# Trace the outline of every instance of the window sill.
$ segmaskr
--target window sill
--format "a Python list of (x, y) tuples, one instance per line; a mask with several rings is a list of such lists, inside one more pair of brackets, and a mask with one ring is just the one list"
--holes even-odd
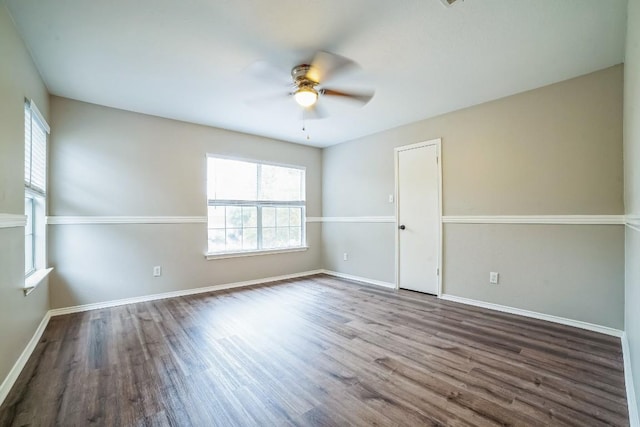
[(205, 254), (206, 259), (208, 260), (225, 259), (229, 258), (246, 257), (263, 255), (278, 254), (286, 253), (299, 252), (308, 250), (309, 246), (303, 246), (301, 247), (287, 248), (267, 250), (249, 251), (238, 252), (218, 253), (209, 253)]
[(37, 270), (27, 277), (25, 278), (25, 282), (23, 290), (25, 296), (29, 295), (51, 272), (54, 268), (48, 268), (46, 269), (41, 269)]

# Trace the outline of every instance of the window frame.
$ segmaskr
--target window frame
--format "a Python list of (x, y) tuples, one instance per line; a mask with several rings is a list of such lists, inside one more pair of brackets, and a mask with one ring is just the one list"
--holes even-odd
[(25, 202), (25, 214), (27, 217), (25, 228), (25, 246), (27, 241), (27, 236), (30, 236), (29, 240), (31, 241), (31, 262), (27, 266), (26, 252), (27, 254), (26, 247), (25, 250), (25, 278), (31, 276), (36, 270), (36, 266), (35, 229), (35, 209), (36, 203), (34, 194), (26, 188), (25, 190), (25, 201), (30, 199), (30, 212), (27, 211)]
[[(217, 259), (247, 256), (304, 251), (308, 249), (306, 237), (306, 167), (298, 165), (279, 163), (254, 159), (208, 153), (205, 162), (205, 167), (207, 178), (206, 182), (207, 222), (207, 240), (206, 259)], [(265, 200), (258, 199), (254, 200), (218, 199), (209, 199), (209, 167), (208, 163), (209, 159), (216, 159), (236, 161), (251, 163), (257, 165), (256, 181), (258, 197), (260, 195), (261, 171), (261, 166), (272, 166), (298, 170), (302, 172), (301, 181), (301, 193), (302, 199), (293, 201)], [(210, 227), (208, 207), (227, 207), (229, 206), (246, 207), (256, 207), (256, 222), (257, 248), (244, 250), (211, 251), (209, 245), (209, 231), (216, 228)], [(300, 208), (300, 245), (269, 248), (264, 248), (263, 239), (262, 208)], [(225, 224), (224, 231), (228, 229)]]
[[(46, 217), (48, 160), (48, 147), (50, 128), (46, 121), (32, 100), (25, 99), (24, 107), (25, 133), (24, 137), (25, 151), (25, 180), (24, 185), (25, 199), (31, 199), (31, 232), (29, 235), (25, 228), (25, 246), (27, 235), (31, 236), (32, 260), (31, 267), (27, 270), (26, 248), (25, 252), (25, 279), (31, 279), (25, 281), (25, 286), (31, 286), (36, 273), (46, 269)], [(44, 134), (44, 156), (43, 173), (44, 179), (42, 188), (32, 185), (33, 161), (34, 152), (33, 147), (33, 128), (36, 124)], [(26, 180), (27, 160), (29, 164), (29, 181)], [(28, 144), (29, 159), (26, 158)], [(27, 127), (26, 120), (31, 121)], [(26, 134), (28, 128), (30, 133)]]

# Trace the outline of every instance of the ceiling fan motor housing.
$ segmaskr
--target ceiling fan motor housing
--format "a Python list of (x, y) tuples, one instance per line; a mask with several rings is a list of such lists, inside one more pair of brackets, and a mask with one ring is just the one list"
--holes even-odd
[(296, 66), (292, 69), (291, 73), (294, 83), (299, 87), (309, 87), (313, 88), (318, 83), (313, 81), (307, 76), (311, 66), (307, 64), (303, 64)]
[(347, 68), (352, 68), (356, 66), (354, 62), (341, 56), (322, 51), (320, 51), (315, 54), (313, 61), (309, 64), (305, 63), (294, 66), (291, 71), (292, 80), (295, 87), (294, 91), (288, 94), (293, 96), (295, 100), (300, 106), (317, 112), (315, 105), (320, 95), (333, 96), (337, 98), (355, 100), (362, 104), (366, 104), (372, 97), (373, 93), (352, 93), (317, 87), (325, 82), (322, 80), (332, 73), (339, 71), (343, 71)]

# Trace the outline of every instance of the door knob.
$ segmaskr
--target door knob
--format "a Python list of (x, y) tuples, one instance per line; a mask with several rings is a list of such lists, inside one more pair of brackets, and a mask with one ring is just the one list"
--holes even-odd
[(406, 229), (405, 225), (400, 225), (398, 228), (401, 230), (405, 230)]

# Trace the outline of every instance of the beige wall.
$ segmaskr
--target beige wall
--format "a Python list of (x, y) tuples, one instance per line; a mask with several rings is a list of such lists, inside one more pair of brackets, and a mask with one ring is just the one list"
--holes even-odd
[(324, 216), (394, 215), (394, 206), (386, 199), (394, 190), (393, 147), (442, 137), (444, 215), (619, 214), (623, 213), (622, 121), (623, 66), (616, 66), (599, 72), (401, 127), (328, 148), (324, 152)]
[[(442, 137), (443, 199), (444, 215), (597, 215), (623, 214), (622, 118), (623, 66), (616, 66), (595, 73), (380, 133), (325, 149), (323, 153), (323, 216), (394, 216), (394, 205), (388, 202), (388, 195), (394, 192), (393, 147)], [(444, 230), (444, 293), (542, 312), (622, 329), (623, 266), (613, 255), (623, 256), (624, 240), (622, 226), (521, 226), (447, 224)], [(324, 268), (372, 279), (394, 282), (393, 223), (360, 224), (323, 224)], [(500, 285), (490, 288), (487, 274), (499, 267), (503, 273)], [(546, 236), (556, 258), (551, 259), (536, 236)], [(575, 276), (567, 274), (569, 266), (581, 269)], [(466, 249), (471, 246), (483, 255), (475, 257)], [(350, 261), (341, 260), (348, 248)], [(520, 277), (510, 274), (520, 268)], [(561, 294), (566, 303), (555, 301)], [(588, 251), (582, 248), (586, 243), (593, 248)], [(479, 239), (480, 245), (473, 246), (473, 239)]]
[[(315, 148), (108, 108), (52, 96), (52, 153), (50, 161), (50, 216), (206, 216), (206, 154), (209, 153), (306, 166), (307, 216), (321, 216), (321, 151)], [(303, 272), (321, 268), (320, 223), (311, 223), (307, 228), (308, 251), (208, 261), (204, 258), (207, 242), (206, 224), (151, 224), (49, 225), (49, 247), (51, 264), (55, 267), (50, 290), (52, 308), (71, 306)], [(152, 277), (152, 267), (161, 264), (164, 273), (158, 278)]]
[[(106, 108), (52, 96), (51, 119), (47, 91), (2, 2), (0, 6), (0, 214), (23, 214), (23, 99), (32, 97), (53, 127), (49, 215), (205, 216), (204, 154), (215, 153), (307, 166), (307, 216), (393, 216), (395, 207), (386, 200), (394, 192), (393, 147), (443, 137), (444, 215), (619, 214), (623, 212), (622, 135), (622, 66), (616, 67), (518, 95), (394, 129), (323, 150)], [(0, 379), (5, 378), (51, 304), (54, 308), (281, 275), (324, 268), (393, 283), (394, 279), (394, 224), (314, 223), (308, 227), (309, 251), (205, 262), (206, 228), (203, 224), (54, 225), (49, 227), (50, 264), (56, 267), (49, 291), (46, 282), (28, 297), (23, 297), (23, 228), (0, 228)], [(633, 371), (640, 375), (640, 232), (615, 226), (499, 225), (447, 224), (444, 236), (444, 280), (446, 293), (622, 328), (622, 305), (631, 348)], [(627, 215), (640, 214), (640, 0), (630, 0), (624, 95), (624, 198)], [(501, 271), (500, 286), (486, 284), (487, 271)], [(152, 265), (163, 265), (163, 277), (151, 278)], [(625, 249), (625, 288), (621, 259)], [(349, 252), (349, 261), (342, 261), (342, 252)]]
[[(444, 284), (446, 293), (489, 302), (620, 329), (624, 329), (624, 289), (623, 285), (624, 257), (624, 227), (605, 225), (587, 226), (579, 225), (461, 224), (445, 224)], [(488, 271), (500, 271), (499, 285), (488, 285)]]
[(635, 229), (627, 226), (626, 239), (625, 263), (626, 267), (625, 288), (625, 326), (630, 346), (632, 371), (634, 375), (637, 402), (640, 407), (640, 230), (640, 184), (640, 0), (629, 0), (626, 55), (625, 64), (624, 120), (625, 194), (625, 206), (626, 214), (634, 217)]
[[(24, 98), (34, 99), (44, 116), (48, 117), (49, 108), (47, 91), (28, 52), (16, 31), (4, 4), (0, 3), (0, 214), (24, 214)], [(33, 335), (48, 308), (48, 295), (46, 282), (27, 297), (23, 295), (22, 288), (24, 284), (24, 228), (0, 228), (0, 383), (2, 382)]]
[[(395, 255), (395, 223), (362, 223), (328, 222), (322, 224), (322, 236), (323, 264), (325, 269), (346, 274), (377, 280), (391, 284), (395, 283), (394, 259)], [(343, 255), (346, 251), (348, 255), (348, 260), (344, 262)]]

